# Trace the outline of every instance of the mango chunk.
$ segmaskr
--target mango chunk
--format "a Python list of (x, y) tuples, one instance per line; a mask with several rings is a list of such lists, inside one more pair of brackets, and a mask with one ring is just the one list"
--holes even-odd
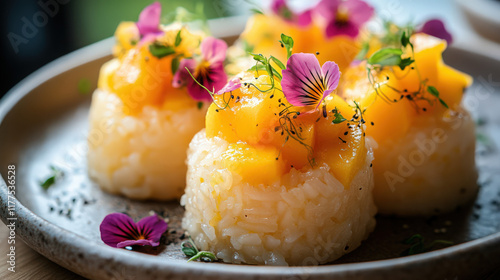
[(256, 185), (261, 184), (269, 185), (275, 182), (283, 173), (284, 167), (283, 162), (276, 159), (278, 153), (277, 149), (273, 147), (259, 146), (255, 147), (245, 143), (231, 143), (222, 156), (222, 160), (225, 167), (241, 176), (243, 181)]
[[(345, 188), (349, 188), (352, 180), (357, 173), (365, 164), (366, 154), (365, 139), (363, 129), (354, 124), (350, 124), (346, 121), (339, 124), (332, 124), (333, 116), (329, 114), (326, 118), (320, 118), (316, 125), (316, 129), (315, 156), (317, 160), (326, 162), (330, 167), (332, 172), (339, 181), (343, 184)], [(325, 99), (327, 110), (332, 111), (335, 107), (349, 121), (356, 112), (343, 99), (338, 96), (330, 96)]]

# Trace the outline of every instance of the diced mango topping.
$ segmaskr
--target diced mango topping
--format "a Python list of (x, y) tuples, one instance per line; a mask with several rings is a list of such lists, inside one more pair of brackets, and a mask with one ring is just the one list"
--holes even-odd
[(283, 173), (284, 165), (282, 161), (276, 160), (277, 153), (277, 149), (273, 147), (257, 147), (244, 143), (231, 143), (222, 156), (225, 167), (242, 176), (242, 179), (246, 182), (256, 185), (261, 184), (271, 184)]
[[(353, 177), (365, 163), (366, 151), (362, 128), (355, 125), (348, 127), (346, 122), (338, 124), (333, 124), (333, 115), (329, 112), (325, 118), (322, 109), (290, 107), (294, 110), (284, 110), (290, 106), (282, 92), (279, 81), (275, 79), (275, 86), (274, 90), (267, 91), (271, 82), (269, 77), (262, 72), (243, 79), (241, 88), (229, 93), (215, 97), (215, 101), (208, 110), (206, 121), (206, 131), (207, 137), (220, 137), (231, 143), (229, 150), (224, 157), (224, 162), (227, 168), (243, 177), (244, 181), (254, 184), (271, 184), (292, 168), (298, 169), (309, 168), (315, 164), (321, 164), (325, 162), (330, 165), (332, 173), (348, 188)], [(340, 97), (333, 95), (325, 99), (326, 106), (324, 110), (330, 112), (335, 109), (347, 118), (351, 118), (355, 114), (355, 110)], [(286, 112), (299, 110), (299, 114), (291, 114), (285, 119)], [(291, 132), (286, 132), (285, 127)]]
[(341, 71), (348, 67), (360, 50), (361, 46), (358, 40), (353, 39), (347, 36), (335, 36), (331, 38), (325, 38), (324, 31), (319, 26), (312, 24), (306, 28), (300, 27), (286, 22), (278, 16), (257, 14), (248, 19), (245, 31), (241, 34), (241, 38), (248, 44), (253, 47), (253, 53), (263, 54), (265, 56), (273, 55), (283, 61), (286, 61), (286, 51), (277, 43), (280, 39), (282, 33), (294, 38), (294, 43), (293, 52), (298, 53), (302, 52), (307, 53), (318, 53), (317, 57), (321, 65), (327, 61), (334, 61), (338, 64)]
[[(191, 57), (198, 47), (202, 38), (199, 34), (190, 33), (186, 28), (178, 26), (171, 26), (165, 29), (165, 34), (155, 39), (158, 43), (171, 47), (174, 54), (165, 56), (160, 58), (153, 55), (150, 50), (151, 42), (139, 42), (139, 34), (135, 22), (122, 22), (118, 27), (115, 34), (117, 44), (114, 49), (115, 59), (103, 65), (99, 79), (98, 87), (118, 95), (124, 104), (124, 114), (135, 115), (141, 112), (144, 106), (153, 106), (176, 111), (184, 108), (197, 106), (197, 102), (188, 95), (185, 89), (177, 89), (172, 86), (173, 75), (172, 71), (173, 59), (185, 57)], [(175, 44), (175, 39), (179, 33), (182, 39), (179, 44)]]

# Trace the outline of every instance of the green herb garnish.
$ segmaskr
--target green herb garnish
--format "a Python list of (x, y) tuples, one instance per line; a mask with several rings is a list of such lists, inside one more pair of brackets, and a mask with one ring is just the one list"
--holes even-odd
[(83, 95), (86, 95), (90, 93), (92, 88), (92, 85), (90, 80), (86, 78), (82, 78), (78, 81), (77, 88), (78, 92)]
[(288, 36), (284, 34), (281, 34), (281, 40), (279, 41), (282, 45), (282, 46), (286, 48), (287, 54), (287, 60), (292, 54), (292, 50), (294, 45), (294, 41), (293, 41), (292, 37)]
[(175, 57), (173, 60), (172, 58), (171, 67), (172, 74), (175, 74), (177, 71), (179, 67), (180, 63), (180, 61), (179, 57)]
[(208, 262), (212, 262), (217, 260), (216, 256), (211, 252), (205, 251), (199, 251), (191, 238), (189, 236), (189, 240), (181, 243), (181, 249), (186, 256), (190, 258), (187, 262), (190, 262), (196, 260), (200, 260)]
[(150, 53), (154, 56), (160, 59), (166, 56), (170, 55), (175, 54), (175, 51), (173, 47), (169, 46), (161, 45), (163, 44), (154, 43), (149, 46)]
[(204, 103), (200, 101), (200, 102), (197, 103), (197, 108), (201, 110), (203, 106)]
[(176, 36), (174, 46), (177, 47), (179, 46), (182, 40), (181, 35), (181, 31), (182, 29), (178, 31)]
[(412, 245), (407, 249), (401, 253), (401, 256), (406, 256), (418, 254), (428, 252), (432, 250), (436, 245), (445, 245), (449, 246), (455, 244), (451, 241), (443, 240), (435, 240), (428, 245), (426, 246), (424, 242), (425, 241), (423, 236), (419, 234), (416, 234), (403, 241), (403, 244)]
[(54, 166), (50, 166), (51, 171), (51, 175), (46, 179), (45, 180), (40, 182), (40, 186), (45, 190), (46, 190), (56, 183), (57, 180), (61, 178), (64, 174), (61, 170)]

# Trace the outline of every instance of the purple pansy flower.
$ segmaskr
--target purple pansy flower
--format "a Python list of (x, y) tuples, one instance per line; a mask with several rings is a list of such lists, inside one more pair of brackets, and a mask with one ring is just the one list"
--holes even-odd
[(330, 61), (325, 62), (321, 68), (315, 55), (308, 53), (298, 53), (292, 55), (288, 60), (286, 69), (282, 71), (283, 77), (281, 83), (283, 92), (289, 103), (295, 106), (305, 106), (316, 105), (316, 109), (325, 97), (329, 95), (332, 91), (336, 89), (339, 83), (340, 73), (338, 65), (334, 62)]
[(312, 10), (306, 10), (298, 14), (294, 12), (290, 9), (286, 3), (286, 0), (273, 0), (271, 5), (271, 9), (275, 14), (279, 16), (286, 21), (291, 23), (295, 23), (302, 27), (306, 26), (310, 24), (312, 20)]
[(326, 19), (327, 24), (325, 32), (328, 38), (339, 35), (345, 35), (354, 38), (358, 35), (361, 27), (371, 18), (374, 13), (374, 9), (364, 1), (360, 0), (322, 0), (316, 7), (316, 11)]
[(141, 42), (144, 42), (154, 40), (154, 38), (163, 34), (163, 32), (160, 28), (161, 8), (161, 4), (158, 2), (154, 2), (154, 3), (144, 8), (140, 14), (139, 19), (136, 25), (139, 31), (141, 38)]
[(104, 243), (112, 247), (119, 248), (123, 248), (129, 246), (138, 245), (143, 246), (147, 245), (152, 246), (158, 246), (161, 236), (167, 229), (167, 223), (157, 215), (148, 216), (135, 223), (131, 217), (122, 213), (112, 213), (105, 217), (100, 226), (101, 238)]
[[(200, 101), (211, 101), (212, 99), (209, 93), (203, 88), (198, 85), (197, 82), (213, 92), (219, 91), (221, 89), (226, 85), (227, 80), (227, 76), (225, 72), (223, 63), (226, 56), (227, 44), (222, 40), (211, 37), (206, 37), (200, 45), (201, 51), (201, 62), (194, 59), (181, 59), (178, 70), (175, 74), (173, 80), (173, 86), (177, 88), (186, 85), (188, 92), (193, 99)], [(195, 82), (189, 73), (197, 80)]]
[(423, 25), (418, 31), (417, 29), (417, 33), (419, 32), (427, 34), (447, 41), (448, 45), (452, 43), (452, 36), (446, 29), (444, 24), (441, 20), (437, 19), (433, 19), (426, 21)]

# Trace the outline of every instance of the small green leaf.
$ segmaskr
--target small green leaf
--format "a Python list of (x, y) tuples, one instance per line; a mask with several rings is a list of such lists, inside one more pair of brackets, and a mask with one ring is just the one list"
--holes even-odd
[(267, 63), (267, 59), (261, 54), (252, 54), (254, 53), (250, 54), (253, 58), (255, 60), (262, 63), (262, 64), (266, 65)]
[(188, 257), (192, 257), (196, 255), (197, 253), (197, 252), (194, 248), (190, 247), (184, 247), (180, 250), (182, 250), (184, 254)]
[(403, 31), (401, 37), (401, 43), (403, 47), (406, 47), (410, 42), (409, 34), (406, 33), (406, 31)]
[(201, 110), (203, 106), (204, 103), (202, 102), (198, 102), (197, 104), (197, 108)]
[(78, 92), (83, 95), (86, 95), (90, 93), (92, 88), (92, 85), (90, 80), (86, 78), (81, 78), (83, 79), (80, 79), (77, 85)]
[(276, 57), (272, 56), (270, 56), (270, 59), (279, 67), (283, 70), (284, 69), (286, 69), (285, 65), (278, 59)]
[(439, 97), (439, 92), (436, 88), (432, 86), (428, 86), (427, 89), (427, 91), (431, 94), (436, 97)]
[(368, 64), (374, 65), (387, 66), (395, 66), (400, 64), (402, 59), (401, 60), (401, 56), (403, 53), (401, 49), (389, 48), (383, 48), (374, 53), (368, 60)]
[(334, 124), (338, 124), (343, 122), (347, 120), (342, 116), (343, 115), (336, 110), (338, 109), (335, 109), (334, 112), (334, 118), (332, 122)]
[(208, 261), (211, 262), (217, 260), (216, 256), (212, 253), (207, 251), (201, 251), (199, 252), (188, 260), (187, 262), (189, 262), (200, 259), (204, 261)]
[(414, 61), (413, 59), (409, 58), (406, 58), (402, 59), (399, 65), (400, 69), (403, 70), (408, 66), (412, 64)]
[(364, 42), (360, 51), (355, 58), (357, 60), (364, 60), (369, 50), (369, 44), (368, 42)]
[(175, 47), (178, 47), (180, 44), (182, 40), (181, 35), (181, 31), (180, 29), (177, 33), (174, 44)]
[(279, 42), (286, 48), (287, 54), (287, 60), (292, 54), (293, 47), (294, 45), (294, 41), (291, 37), (284, 34), (281, 34), (281, 39)]
[(167, 46), (155, 43), (156, 44), (151, 44), (149, 47), (150, 53), (154, 56), (160, 59), (166, 56), (170, 55), (175, 54), (175, 51), (173, 47), (169, 46)]
[(260, 10), (256, 8), (251, 8), (250, 11), (255, 14), (262, 14), (264, 13)]
[(173, 60), (172, 58), (171, 67), (172, 74), (175, 74), (177, 71), (179, 67), (180, 63), (179, 57), (175, 57)]
[(256, 64), (258, 65), (255, 65), (248, 69), (248, 71), (266, 71), (266, 67), (265, 66), (261, 64)]
[(48, 178), (40, 184), (41, 187), (45, 190), (46, 190), (52, 186), (55, 182), (56, 180), (56, 176), (54, 175)]
[(439, 97), (439, 101), (445, 108), (449, 109), (449, 107), (445, 101), (440, 98)]

